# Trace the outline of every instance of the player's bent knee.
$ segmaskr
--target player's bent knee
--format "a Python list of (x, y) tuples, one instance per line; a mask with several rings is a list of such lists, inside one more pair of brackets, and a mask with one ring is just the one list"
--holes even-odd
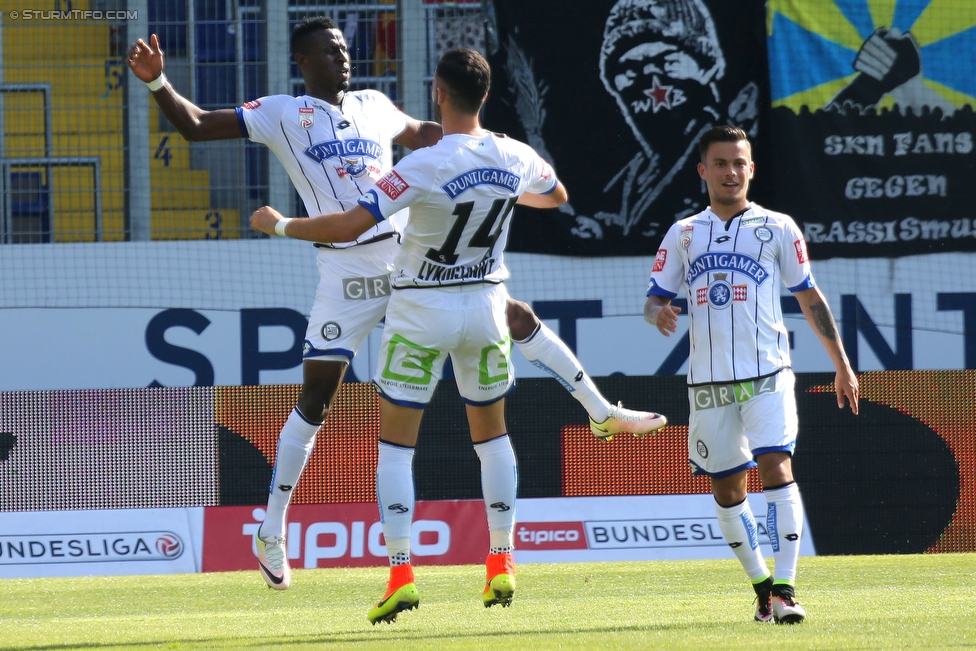
[(528, 338), (534, 331), (538, 323), (538, 320), (531, 307), (526, 303), (509, 298), (507, 305), (506, 313), (509, 329), (514, 340), (522, 340)]

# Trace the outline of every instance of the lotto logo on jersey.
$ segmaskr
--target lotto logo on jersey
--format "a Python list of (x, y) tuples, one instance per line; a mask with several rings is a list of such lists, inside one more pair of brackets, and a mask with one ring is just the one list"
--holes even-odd
[(663, 271), (666, 261), (667, 257), (667, 249), (659, 249), (655, 257), (654, 264), (653, 263), (652, 273), (657, 272)]
[(410, 187), (403, 178), (398, 175), (393, 169), (377, 182), (376, 187), (393, 200), (395, 200), (406, 191)]
[(245, 109), (252, 110), (261, 106), (260, 101), (256, 100), (248, 101), (241, 106)]
[(799, 263), (803, 264), (809, 261), (808, 253), (807, 252), (806, 243), (804, 239), (800, 239), (793, 242), (797, 257)]
[(307, 130), (313, 126), (314, 120), (314, 108), (308, 107), (298, 107), (299, 115), (299, 123), (302, 128)]
[(545, 180), (551, 179), (554, 173), (551, 167), (548, 163), (544, 163), (542, 172), (540, 177)]

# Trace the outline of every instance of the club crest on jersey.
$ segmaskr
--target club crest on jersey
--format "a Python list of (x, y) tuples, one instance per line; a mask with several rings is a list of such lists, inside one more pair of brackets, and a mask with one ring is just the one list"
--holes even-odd
[(679, 243), (682, 248), (686, 250), (688, 249), (692, 241), (694, 230), (694, 226), (687, 226), (682, 229), (679, 238)]
[(733, 291), (732, 287), (726, 280), (726, 274), (715, 274), (715, 279), (708, 285), (706, 295), (706, 300), (711, 307), (718, 309), (725, 309), (730, 305), (733, 299)]
[(298, 107), (299, 115), (299, 123), (302, 128), (307, 130), (313, 127), (314, 121), (314, 108), (308, 107)]
[(378, 142), (361, 138), (323, 141), (306, 147), (303, 153), (318, 164), (328, 161), (334, 165), (340, 176), (347, 176), (360, 177), (366, 175), (370, 169), (372, 162), (380, 160), (383, 155), (383, 148)]
[(755, 235), (758, 240), (765, 243), (771, 241), (773, 236), (772, 231), (768, 228), (764, 226), (755, 229)]

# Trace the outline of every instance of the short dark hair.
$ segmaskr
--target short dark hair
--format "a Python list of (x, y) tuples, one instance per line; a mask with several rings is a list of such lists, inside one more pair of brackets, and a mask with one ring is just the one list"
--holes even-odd
[(463, 112), (476, 115), (481, 109), (484, 99), (490, 88), (491, 80), (490, 66), (481, 54), (468, 48), (456, 48), (446, 52), (437, 64), (435, 75), (445, 84), (447, 93), (453, 105)]
[(699, 150), (701, 161), (704, 162), (710, 145), (717, 142), (727, 142), (736, 143), (740, 141), (750, 142), (745, 131), (739, 127), (728, 125), (724, 125), (711, 128), (703, 134), (699, 142)]
[(316, 16), (312, 17), (307, 17), (293, 29), (290, 39), (290, 46), (293, 55), (297, 53), (304, 53), (306, 46), (308, 36), (318, 31), (325, 30), (339, 29), (338, 25), (332, 18), (323, 16)]

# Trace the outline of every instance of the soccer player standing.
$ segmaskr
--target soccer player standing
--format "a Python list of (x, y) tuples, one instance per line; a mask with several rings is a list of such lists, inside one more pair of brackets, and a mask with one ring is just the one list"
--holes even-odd
[(288, 219), (266, 206), (250, 218), (256, 229), (319, 242), (342, 241), (359, 236), (409, 207), (410, 211), (391, 277), (393, 293), (389, 303), (378, 364), (373, 380), (380, 394), (381, 429), (377, 475), (377, 495), (391, 569), (386, 593), (367, 617), (373, 623), (394, 621), (398, 613), (420, 604), (410, 556), (410, 530), (414, 509), (412, 461), (424, 408), (431, 401), (447, 357), (451, 357), (460, 394), (466, 406), (471, 438), (481, 462), (481, 476), (490, 540), (483, 604), (509, 606), (515, 592), (514, 538), (517, 467), (504, 416), (504, 397), (515, 385), (506, 315), (507, 292), (503, 281), (508, 277), (503, 255), (516, 202), (536, 207), (557, 207), (569, 199), (550, 167), (529, 145), (483, 130), (478, 116), (490, 87), (490, 69), (483, 56), (470, 49), (448, 50), (437, 64), (431, 95), (445, 134), (436, 145), (408, 154), (360, 198), (358, 206), (344, 212), (303, 219)]
[[(690, 320), (690, 355), (688, 377), (690, 409), (688, 452), (693, 473), (709, 476), (721, 532), (745, 570), (758, 596), (757, 622), (799, 623), (805, 618), (805, 611), (795, 600), (794, 586), (804, 514), (801, 496), (791, 471), (798, 426), (788, 332), (783, 320), (780, 297), (781, 281), (792, 293), (836, 368), (835, 387), (839, 409), (848, 403), (855, 415), (858, 411), (859, 383), (850, 365), (830, 309), (813, 276), (803, 236), (793, 219), (750, 202), (746, 197), (755, 169), (747, 134), (737, 127), (723, 126), (710, 129), (700, 138), (698, 171), (708, 190), (709, 208), (673, 224), (665, 236), (654, 260), (644, 311), (645, 319), (667, 337), (676, 330), (678, 309), (670, 303), (682, 288), (686, 294)], [(747, 470), (757, 465), (767, 503), (766, 526), (773, 549), (775, 575), (771, 575), (761, 554), (755, 518), (747, 503)]]
[[(443, 134), (439, 123), (408, 118), (383, 94), (375, 90), (348, 91), (351, 74), (350, 59), (343, 33), (331, 18), (313, 17), (297, 25), (291, 35), (291, 50), (305, 82), (305, 96), (275, 95), (261, 98), (234, 109), (204, 111), (177, 93), (165, 78), (163, 53), (155, 34), (148, 45), (141, 39), (129, 47), (127, 64), (136, 76), (147, 84), (161, 110), (188, 141), (205, 141), (247, 137), (268, 146), (282, 162), (310, 215), (347, 210), (392, 166), (392, 142), (415, 150), (435, 144)], [(316, 243), (320, 279), (305, 338), (302, 393), (280, 432), (266, 516), (255, 538), (260, 570), (269, 587), (285, 590), (291, 583), (285, 540), (286, 514), (294, 490), (313, 450), (317, 432), (326, 419), (350, 361), (370, 331), (384, 316), (389, 298), (389, 274), (398, 245), (400, 215), (383, 220), (355, 237)], [(513, 341), (529, 361), (555, 376), (588, 411), (593, 435), (606, 439), (619, 432), (641, 434), (665, 427), (666, 418), (659, 414), (625, 409), (607, 402), (568, 347), (535, 316), (528, 304), (509, 299), (506, 310)], [(349, 294), (347, 279), (372, 288), (370, 298)]]

